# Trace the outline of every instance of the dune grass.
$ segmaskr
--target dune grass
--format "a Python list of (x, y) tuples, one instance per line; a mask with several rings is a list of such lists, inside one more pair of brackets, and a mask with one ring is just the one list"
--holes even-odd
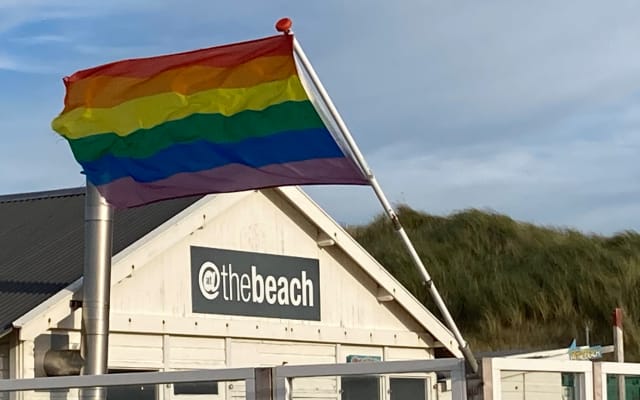
[[(477, 210), (468, 210), (445, 217), (430, 216), (402, 205), (397, 213), (460, 329), (474, 351), (517, 349), (545, 349), (565, 347), (576, 337), (581, 345), (585, 340), (585, 325), (590, 326), (590, 344), (612, 344), (612, 312), (615, 307), (622, 307), (624, 312), (625, 351), (628, 361), (640, 361), (640, 323), (640, 234), (633, 232), (623, 232), (610, 237), (584, 234), (573, 230), (543, 227), (517, 222), (506, 216)], [(367, 225), (348, 227), (349, 232), (423, 303), (435, 314), (439, 314), (408, 255), (386, 218), (381, 215)]]

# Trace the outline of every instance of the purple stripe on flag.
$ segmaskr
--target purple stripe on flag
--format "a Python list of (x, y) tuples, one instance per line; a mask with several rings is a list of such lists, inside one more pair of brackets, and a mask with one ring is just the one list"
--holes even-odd
[(279, 186), (319, 184), (343, 184), (368, 185), (368, 180), (350, 158), (339, 158), (317, 159), (270, 165), (257, 169), (237, 164), (225, 166), (197, 172), (179, 173), (164, 179), (146, 183), (137, 182), (129, 177), (125, 177), (97, 187), (100, 192), (110, 204), (117, 208), (129, 208), (162, 200), (201, 194), (231, 192)]

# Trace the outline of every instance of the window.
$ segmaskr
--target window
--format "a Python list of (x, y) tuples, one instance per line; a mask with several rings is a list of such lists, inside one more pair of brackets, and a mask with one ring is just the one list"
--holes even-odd
[(341, 397), (342, 400), (372, 400), (379, 399), (380, 395), (380, 379), (375, 376), (357, 376), (353, 377), (349, 376), (341, 377), (341, 384), (342, 388)]
[(390, 378), (390, 400), (427, 400), (426, 380), (418, 378)]
[[(107, 400), (157, 400), (156, 389), (156, 385), (144, 384), (146, 385), (111, 386), (107, 388)], [(155, 371), (127, 370), (109, 370), (109, 374), (142, 372), (157, 372)]]
[(177, 383), (173, 384), (173, 391), (175, 395), (188, 395), (211, 394), (219, 394), (218, 389), (218, 382), (191, 382), (187, 383)]

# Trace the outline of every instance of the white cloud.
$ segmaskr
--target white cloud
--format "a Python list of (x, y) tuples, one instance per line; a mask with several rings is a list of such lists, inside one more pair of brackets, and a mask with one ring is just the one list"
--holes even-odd
[[(433, 154), (414, 154), (397, 149), (381, 151), (366, 156), (391, 202), (404, 203), (429, 213), (443, 215), (469, 208), (489, 209), (510, 215), (516, 219), (540, 224), (571, 227), (586, 231), (610, 234), (625, 229), (638, 229), (640, 225), (640, 213), (630, 211), (637, 210), (640, 196), (640, 167), (635, 160), (640, 152), (640, 128), (608, 132), (607, 136), (596, 137), (589, 140), (578, 138), (561, 142), (549, 142), (532, 145), (516, 145), (456, 152), (437, 152)], [(308, 190), (318, 202), (340, 221), (363, 223), (382, 210), (372, 191), (363, 189), (326, 187)]]
[(63, 19), (86, 18), (100, 16), (104, 16), (115, 13), (126, 13), (135, 10), (143, 10), (158, 3), (150, 0), (129, 1), (127, 0), (112, 0), (108, 1), (96, 0), (88, 0), (80, 2), (73, 0), (57, 0), (53, 1), (45, 0), (2, 0), (0, 3), (0, 34), (30, 22), (35, 22), (48, 20)]
[(15, 69), (16, 65), (15, 61), (10, 57), (6, 55), (4, 55), (0, 53), (0, 70), (11, 70)]
[(39, 35), (29, 36), (15, 37), (8, 40), (11, 42), (27, 45), (37, 45), (57, 43), (66, 43), (71, 41), (70, 37), (59, 35), (47, 34), (49, 35)]
[(22, 72), (38, 74), (44, 74), (52, 72), (51, 66), (43, 64), (39, 62), (25, 60), (19, 57), (0, 53), (0, 74), (2, 70), (7, 71)]
[[(443, 138), (428, 141), (429, 145), (466, 142), (473, 143), (531, 134), (530, 127), (553, 124), (570, 114), (604, 106), (634, 93), (640, 83), (640, 53), (632, 51), (640, 34), (640, 26), (634, 16), (640, 12), (640, 3), (564, 2), (467, 2), (451, 4), (439, 2), (407, 1), (401, 8), (392, 3), (363, 8), (360, 2), (345, 4), (346, 19), (332, 26), (327, 48), (317, 57), (312, 57), (322, 75), (330, 75), (333, 79), (327, 86), (356, 123), (365, 125), (369, 120), (390, 129), (394, 126), (413, 141), (420, 141), (422, 136), (438, 134)], [(390, 131), (372, 134), (390, 136)], [(397, 117), (390, 123), (389, 113)]]
[[(294, 19), (294, 29), (391, 200), (440, 215), (470, 207), (495, 209), (526, 221), (573, 226), (605, 232), (640, 227), (640, 220), (630, 199), (639, 197), (637, 155), (640, 151), (640, 54), (635, 50), (640, 34), (640, 3), (629, 1), (606, 3), (593, 0), (520, 2), (507, 1), (454, 3), (407, 0), (400, 5), (383, 1), (313, 2), (282, 1), (235, 4), (219, 13), (219, 3), (193, 0), (171, 1), (88, 0), (84, 2), (37, 0), (0, 0), (0, 36), (13, 37), (25, 44), (55, 44), (67, 51), (67, 57), (39, 63), (64, 72), (119, 58), (149, 55), (272, 34), (272, 25), (279, 16), (288, 15)], [(365, 222), (380, 209), (370, 188), (328, 187), (309, 190), (340, 222)], [(61, 17), (95, 21), (89, 40), (80, 32), (39, 32), (30, 35), (14, 28)], [(60, 171), (34, 170), (26, 181), (46, 190), (54, 175), (59, 182), (77, 174), (77, 165), (43, 153), (55, 146), (47, 141), (37, 157), (60, 166)], [(18, 70), (28, 67), (23, 53), (0, 52), (0, 68)], [(34, 121), (27, 129), (47, 128), (52, 115), (33, 115), (26, 104), (23, 115), (15, 115), (14, 122)], [(13, 143), (2, 165), (30, 165), (14, 155), (24, 149)], [(101, 17), (116, 15), (123, 18), (118, 28), (101, 22)], [(51, 109), (59, 109), (60, 96), (41, 100), (56, 104)], [(0, 191), (6, 191), (7, 183), (0, 182)], [(8, 131), (6, 120), (0, 128)]]

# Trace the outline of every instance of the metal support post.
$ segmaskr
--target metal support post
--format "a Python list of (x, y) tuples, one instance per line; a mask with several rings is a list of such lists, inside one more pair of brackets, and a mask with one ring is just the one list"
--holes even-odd
[[(621, 308), (616, 308), (613, 313), (613, 338), (615, 361), (620, 363), (624, 363), (624, 341), (622, 323), (622, 318), (623, 314)], [(617, 375), (618, 400), (626, 400), (625, 375)]]
[[(85, 204), (84, 272), (83, 279), (82, 324), (82, 356), (84, 360), (82, 375), (100, 375), (108, 373), (108, 361), (109, 310), (111, 278), (113, 209), (100, 194), (95, 186), (87, 181)], [(87, 400), (101, 400), (106, 398), (105, 388), (97, 387), (82, 389), (80, 398)]]
[(396, 213), (386, 197), (349, 131), (322, 84), (313, 67), (298, 42), (294, 39), (294, 49), (295, 53), (318, 92), (325, 106), (332, 117), (361, 169), (367, 174), (370, 184), (406, 248), (411, 256), (413, 262), (423, 277), (425, 284), (442, 315), (446, 324), (454, 336), (460, 349), (468, 363), (471, 370), (476, 373), (478, 369), (478, 364), (468, 345), (462, 336), (457, 326), (414, 247), (401, 224)]
[(452, 395), (452, 400), (467, 400), (467, 383), (464, 362), (461, 360), (459, 368), (453, 369), (451, 371)]

